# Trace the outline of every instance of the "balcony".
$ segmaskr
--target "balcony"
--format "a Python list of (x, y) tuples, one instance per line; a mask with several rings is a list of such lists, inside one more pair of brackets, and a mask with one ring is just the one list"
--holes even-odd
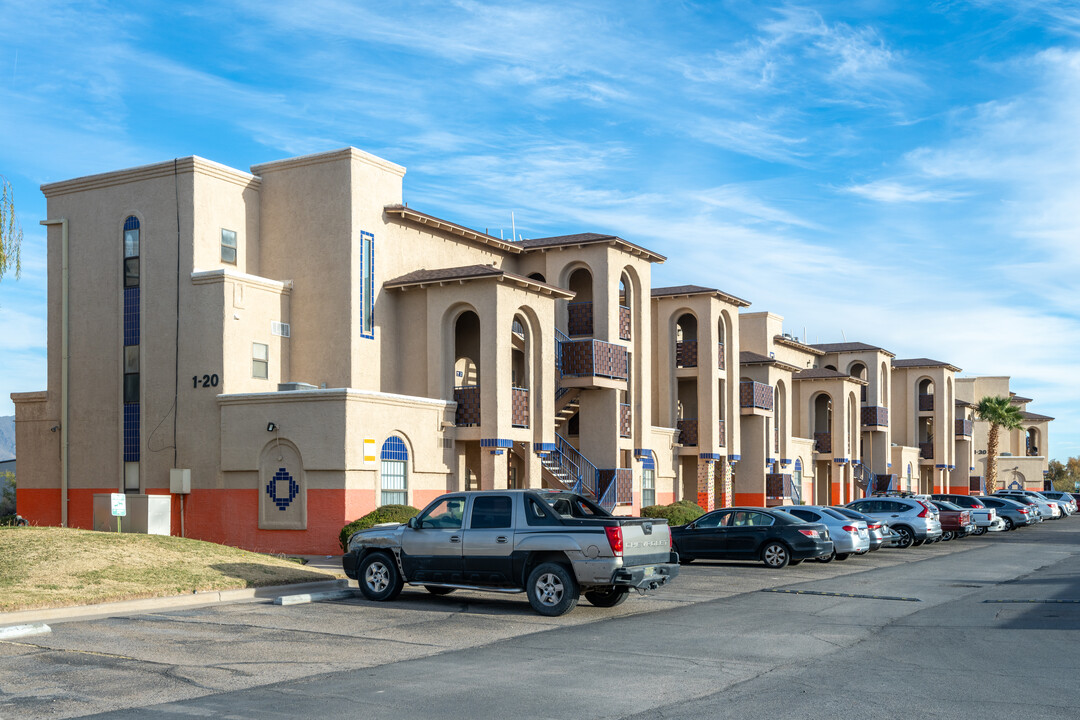
[(928, 411), (934, 411), (934, 395), (930, 394), (919, 394), (919, 412)]
[(617, 381), (626, 381), (628, 377), (628, 354), (626, 348), (599, 340), (569, 340), (561, 342), (560, 353), (560, 365), (564, 386), (585, 387), (594, 385), (605, 387), (618, 387), (617, 383), (598, 383), (591, 381), (567, 383), (567, 378), (604, 378)]
[(751, 411), (757, 409), (768, 411), (773, 410), (774, 402), (774, 392), (772, 386), (764, 383), (749, 381), (744, 381), (740, 383), (740, 407), (744, 409), (750, 409)]
[(786, 473), (768, 473), (765, 477), (765, 492), (768, 505), (772, 506), (780, 504), (785, 500), (790, 499), (797, 503), (800, 499), (800, 490), (793, 481), (793, 475)]
[(698, 365), (698, 345), (696, 340), (687, 340), (676, 343), (676, 368), (696, 368)]
[(455, 419), (455, 424), (460, 427), (475, 426), (480, 425), (480, 386), (460, 386), (454, 388), (454, 400), (457, 404)]
[(831, 433), (829, 432), (822, 433), (813, 433), (814, 447), (814, 452), (826, 454), (832, 454)]
[(631, 340), (631, 315), (630, 308), (625, 306), (619, 306), (619, 338), (622, 340)]
[(632, 415), (631, 406), (628, 404), (619, 404), (620, 416), (620, 437), (627, 438), (632, 437)]
[(895, 474), (874, 474), (872, 478), (872, 492), (883, 493), (897, 489), (898, 476)]
[(597, 469), (597, 496), (602, 507), (609, 510), (618, 505), (631, 505), (633, 501), (632, 480), (632, 470), (628, 468), (619, 468), (615, 469)]
[(973, 429), (973, 421), (961, 419), (957, 419), (955, 422), (955, 435), (958, 437), (971, 437)]
[(933, 441), (929, 442), (919, 442), (920, 459), (931, 460), (934, 458), (934, 454)]
[(512, 392), (511, 421), (512, 427), (523, 428), (529, 428), (529, 389), (513, 387)]
[(568, 335), (572, 337), (575, 336), (591, 336), (593, 333), (593, 303), (591, 302), (577, 302), (568, 304)]
[(724, 343), (718, 343), (718, 370), (725, 370), (726, 366), (724, 352)]
[(677, 421), (677, 427), (679, 431), (679, 437), (678, 442), (684, 446), (698, 446), (698, 422), (697, 418), (682, 418)]
[(888, 408), (875, 406), (867, 406), (861, 408), (861, 424), (865, 427), (888, 427)]
[(969, 476), (969, 493), (974, 494), (980, 494), (984, 492), (982, 476)]

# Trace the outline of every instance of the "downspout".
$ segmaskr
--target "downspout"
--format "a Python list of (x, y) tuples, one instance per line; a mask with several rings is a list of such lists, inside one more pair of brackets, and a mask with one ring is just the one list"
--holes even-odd
[(69, 239), (68, 222), (66, 218), (57, 220), (44, 220), (39, 223), (45, 226), (60, 225), (62, 234), (62, 278), (61, 301), (61, 416), (60, 420), (61, 448), (61, 527), (68, 527), (68, 487), (69, 483), (68, 460), (68, 417), (69, 395)]

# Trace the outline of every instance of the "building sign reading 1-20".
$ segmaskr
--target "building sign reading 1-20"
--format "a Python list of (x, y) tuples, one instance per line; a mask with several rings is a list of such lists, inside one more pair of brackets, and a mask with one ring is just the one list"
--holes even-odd
[(219, 378), (218, 374), (205, 374), (201, 376), (193, 376), (193, 387), (196, 388), (202, 387), (204, 388), (217, 387), (219, 383)]

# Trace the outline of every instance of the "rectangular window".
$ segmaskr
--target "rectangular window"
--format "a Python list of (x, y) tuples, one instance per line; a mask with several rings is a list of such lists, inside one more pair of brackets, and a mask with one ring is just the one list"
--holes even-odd
[(648, 507), (656, 504), (655, 485), (655, 470), (649, 469), (644, 469), (642, 475), (642, 507)]
[(268, 345), (259, 343), (253, 343), (252, 368), (253, 378), (268, 379), (268, 370), (269, 358)]
[(140, 270), (138, 257), (126, 258), (124, 261), (124, 287), (135, 287), (139, 286), (139, 276)]
[(124, 230), (124, 255), (125, 259), (130, 258), (135, 258), (139, 256), (139, 229)]
[(125, 373), (124, 378), (124, 403), (139, 403), (139, 373)]
[(381, 460), (381, 505), (396, 504), (403, 505), (407, 504), (406, 467), (406, 462), (398, 460)]
[(511, 527), (512, 511), (512, 502), (510, 497), (502, 496), (481, 496), (474, 499), (470, 528), (475, 529), (499, 529)]
[(227, 263), (236, 264), (237, 252), (237, 235), (235, 231), (223, 229), (221, 231), (221, 261)]
[(373, 281), (374, 263), (373, 253), (374, 249), (374, 238), (371, 233), (361, 232), (361, 257), (363, 278), (362, 283), (362, 337), (373, 337), (374, 285)]
[(124, 490), (127, 492), (136, 492), (140, 489), (139, 480), (139, 462), (124, 462)]

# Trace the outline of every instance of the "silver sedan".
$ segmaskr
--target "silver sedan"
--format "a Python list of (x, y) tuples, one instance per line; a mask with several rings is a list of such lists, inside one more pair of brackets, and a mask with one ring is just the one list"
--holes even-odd
[(832, 508), (820, 506), (784, 506), (783, 510), (806, 521), (826, 524), (834, 544), (834, 554), (820, 561), (827, 562), (834, 558), (838, 560), (845, 560), (852, 554), (863, 554), (869, 552), (870, 546), (869, 530), (866, 521), (853, 519), (844, 515)]

